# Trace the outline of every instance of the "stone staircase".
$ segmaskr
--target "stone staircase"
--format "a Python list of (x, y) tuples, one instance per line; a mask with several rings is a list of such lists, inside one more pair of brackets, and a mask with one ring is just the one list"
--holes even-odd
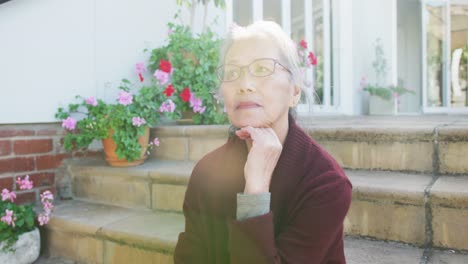
[[(315, 117), (311, 119), (299, 118), (299, 124), (316, 140), (329, 151), (345, 169), (353, 184), (353, 201), (345, 222), (346, 239), (345, 244), (348, 263), (468, 263), (468, 156), (468, 116), (422, 116), (416, 117)], [(67, 258), (78, 263), (173, 263), (172, 256), (178, 235), (184, 228), (184, 219), (181, 213), (183, 199), (192, 168), (202, 156), (225, 142), (228, 126), (168, 126), (154, 128), (152, 133), (160, 138), (161, 144), (145, 164), (130, 168), (110, 168), (99, 158), (83, 158), (66, 161), (63, 165), (59, 189), (65, 197), (68, 192), (71, 199), (58, 202), (52, 221), (42, 230), (46, 256)]]

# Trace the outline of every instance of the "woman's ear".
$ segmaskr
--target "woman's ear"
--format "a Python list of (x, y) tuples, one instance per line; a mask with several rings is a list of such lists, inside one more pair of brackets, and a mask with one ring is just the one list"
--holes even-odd
[(291, 98), (290, 107), (294, 107), (298, 104), (301, 97), (301, 88), (296, 85), (294, 85), (293, 89), (293, 94)]

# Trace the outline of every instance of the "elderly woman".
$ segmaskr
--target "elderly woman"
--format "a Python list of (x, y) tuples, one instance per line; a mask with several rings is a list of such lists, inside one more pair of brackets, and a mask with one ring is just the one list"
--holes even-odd
[(237, 130), (232, 134), (224, 145), (203, 157), (194, 168), (186, 191), (183, 209), (186, 221), (185, 231), (180, 234), (174, 255), (174, 263), (230, 263), (234, 264), (267, 263), (345, 263), (343, 244), (343, 222), (351, 202), (351, 183), (335, 160), (300, 128), (288, 110), (297, 104), (300, 98), (302, 81), (295, 44), (276, 23), (261, 21), (246, 27), (233, 27), (227, 37), (218, 74), (221, 81), (221, 92), (230, 122)]

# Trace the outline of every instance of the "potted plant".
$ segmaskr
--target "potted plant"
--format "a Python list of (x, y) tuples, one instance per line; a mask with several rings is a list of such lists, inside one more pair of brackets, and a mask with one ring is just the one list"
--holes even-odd
[[(168, 23), (169, 32), (167, 42), (164, 46), (152, 49), (148, 68), (154, 71), (154, 75), (159, 82), (159, 84), (170, 88), (176, 96), (173, 101), (177, 107), (177, 117), (186, 117), (182, 115), (188, 112), (195, 124), (222, 124), (227, 123), (227, 118), (223, 110), (224, 109), (217, 95), (219, 84), (216, 74), (216, 69), (218, 65), (219, 52), (221, 41), (208, 27), (202, 33), (194, 35), (189, 27), (181, 24)], [(175, 70), (169, 73), (159, 69), (161, 64), (169, 65)]]
[[(87, 148), (95, 140), (102, 140), (106, 159), (109, 165), (122, 167), (137, 165), (143, 163), (149, 153), (151, 147), (159, 145), (159, 139), (149, 140), (149, 127), (156, 125), (162, 116), (174, 118), (176, 107), (173, 101), (174, 97), (171, 89), (160, 85), (155, 79), (151, 79), (151, 84), (138, 88), (127, 79), (123, 79), (119, 87), (120, 92), (116, 96), (115, 102), (107, 104), (104, 100), (88, 97), (76, 96), (79, 102), (69, 104), (67, 108), (59, 108), (55, 116), (62, 121), (62, 126), (66, 129), (67, 133), (64, 139), (64, 146), (66, 150)], [(147, 71), (145, 63), (136, 63), (136, 72), (142, 84), (144, 80), (144, 76)], [(169, 73), (174, 71), (168, 65), (161, 63), (159, 70)]]
[[(48, 223), (51, 214), (53, 210), (53, 203), (54, 195), (49, 191), (44, 191), (40, 196), (44, 212), (36, 214), (33, 205), (18, 205), (14, 203), (16, 197), (16, 193), (7, 189), (3, 189), (1, 193), (0, 210), (0, 263), (32, 263), (38, 258), (40, 250), (40, 235), (37, 226), (42, 226)], [(20, 190), (28, 190), (33, 188), (33, 182), (29, 180), (28, 174), (22, 179), (18, 176), (16, 183)]]
[(361, 90), (369, 94), (369, 114), (374, 115), (396, 115), (398, 112), (398, 108), (400, 101), (400, 97), (405, 94), (414, 94), (414, 92), (401, 86), (393, 85), (385, 85), (383, 84), (386, 78), (387, 68), (387, 63), (385, 58), (381, 40), (377, 38), (375, 46), (375, 60), (372, 65), (376, 75), (376, 83), (367, 83), (365, 77), (361, 77)]

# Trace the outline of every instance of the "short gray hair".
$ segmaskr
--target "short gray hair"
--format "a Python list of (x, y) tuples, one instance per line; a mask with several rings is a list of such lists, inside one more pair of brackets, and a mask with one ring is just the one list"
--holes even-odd
[(296, 86), (303, 90), (304, 86), (303, 74), (300, 68), (299, 59), (295, 42), (288, 36), (278, 24), (272, 21), (258, 21), (244, 27), (236, 25), (231, 26), (226, 35), (226, 37), (220, 51), (220, 64), (224, 63), (226, 54), (234, 42), (241, 39), (245, 39), (254, 38), (259, 36), (263, 36), (268, 38), (275, 43), (277, 43), (279, 50), (282, 64), (288, 68), (291, 72), (292, 78)]

